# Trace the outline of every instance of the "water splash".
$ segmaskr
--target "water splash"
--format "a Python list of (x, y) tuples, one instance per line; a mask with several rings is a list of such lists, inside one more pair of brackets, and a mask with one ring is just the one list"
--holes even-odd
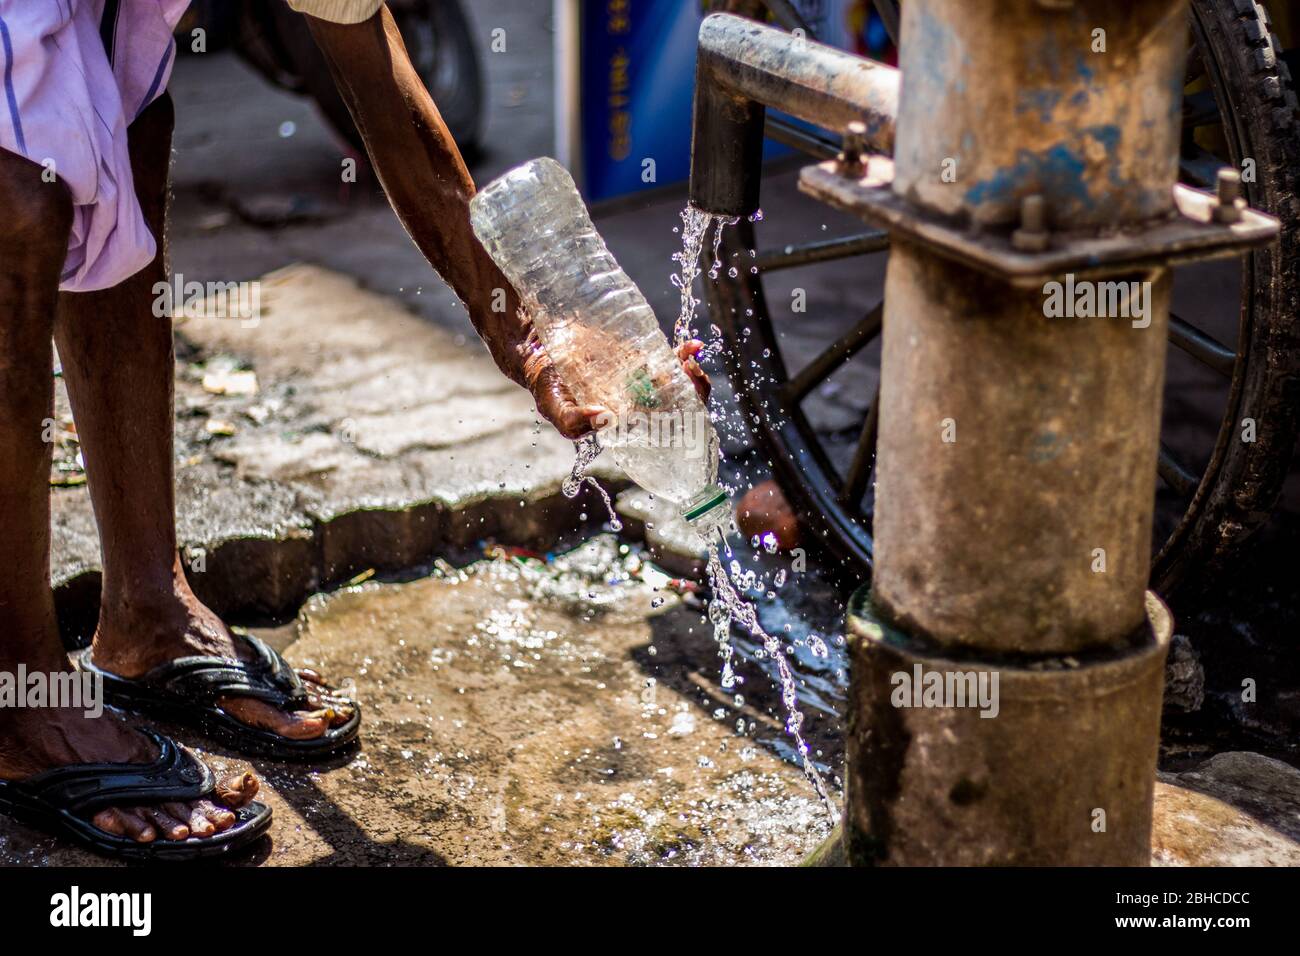
[[(733, 557), (724, 539), (708, 541), (707, 574), (713, 594), (707, 609), (722, 660), (720, 684), (730, 692), (738, 682), (733, 666), (734, 650), (731, 640), (731, 626), (736, 623), (760, 642), (765, 653), (776, 665), (786, 717), (785, 730), (793, 740), (804, 772), (815, 789), (833, 823), (839, 819), (831, 794), (815, 765), (802, 730), (805, 718), (799, 707), (797, 682), (779, 639), (767, 633), (760, 624), (755, 606), (744, 598), (733, 580), (744, 590), (754, 586), (758, 578), (732, 558), (730, 573), (721, 560), (720, 546), (726, 548), (728, 559)], [(692, 337), (691, 328), (699, 302), (694, 293), (694, 285), (701, 273), (701, 254), (711, 225), (714, 229), (710, 278), (717, 280), (722, 267), (720, 250), (723, 228), (738, 221), (734, 218), (714, 216), (688, 204), (682, 213), (682, 251), (673, 255), (680, 271), (671, 277), (681, 296), (680, 312), (674, 327), (674, 345), (679, 345)], [(594, 433), (575, 442), (576, 458), (572, 471), (562, 484), (563, 495), (573, 499), (587, 482), (600, 494), (610, 515), (610, 525), (616, 532), (623, 528), (608, 494), (595, 478), (585, 473), (602, 450)], [(775, 536), (765, 536), (759, 543), (768, 554), (775, 551)]]
[[(679, 264), (679, 271), (671, 277), (673, 283), (681, 292), (681, 306), (674, 330), (674, 345), (678, 346), (691, 338), (691, 327), (699, 301), (694, 294), (694, 284), (701, 271), (700, 261), (702, 249), (710, 226), (716, 226), (713, 243), (715, 261), (710, 274), (716, 278), (722, 227), (739, 221), (734, 218), (713, 215), (688, 204), (681, 213), (683, 249), (671, 257)], [(586, 474), (587, 469), (600, 453), (601, 448), (594, 434), (585, 436), (575, 443), (576, 457), (571, 473), (562, 483), (562, 493), (571, 499), (577, 496), (583, 483), (588, 483), (597, 491), (603, 500), (610, 517), (610, 526), (615, 531), (621, 531), (623, 526), (615, 511), (609, 494), (594, 477)]]
[(609, 516), (609, 525), (616, 533), (624, 527), (615, 510), (610, 495), (594, 477), (586, 473), (588, 468), (600, 454), (602, 449), (595, 434), (591, 432), (575, 442), (575, 461), (570, 473), (562, 482), (561, 489), (564, 496), (571, 499), (576, 497), (584, 483), (590, 484), (600, 496), (603, 501)]
[(721, 266), (719, 255), (723, 227), (738, 222), (736, 218), (713, 215), (689, 204), (681, 212), (682, 250), (672, 256), (678, 267), (678, 272), (671, 276), (672, 284), (678, 288), (681, 300), (678, 318), (674, 326), (674, 345), (678, 346), (691, 338), (691, 327), (699, 302), (694, 293), (694, 285), (701, 272), (701, 254), (710, 226), (715, 227), (713, 242), (713, 263), (708, 274), (715, 279)]
[[(838, 823), (838, 813), (825, 782), (813, 762), (802, 732), (804, 716), (798, 705), (798, 687), (780, 641), (762, 629), (755, 606), (742, 597), (732, 579), (748, 589), (757, 580), (754, 571), (744, 571), (737, 560), (731, 560), (731, 573), (722, 563), (717, 539), (708, 542), (707, 572), (712, 591), (708, 611), (722, 660), (720, 683), (724, 690), (731, 690), (736, 683), (730, 629), (734, 621), (762, 642), (764, 650), (776, 664), (786, 716), (785, 730), (792, 737), (804, 771), (821, 799), (831, 820)], [(691, 328), (699, 302), (694, 293), (694, 284), (701, 271), (701, 254), (710, 226), (714, 227), (711, 265), (708, 278), (717, 281), (722, 269), (720, 251), (723, 229), (738, 222), (738, 218), (715, 216), (688, 204), (682, 212), (682, 250), (673, 256), (681, 271), (671, 277), (681, 296), (681, 306), (674, 328), (674, 345), (680, 345), (691, 337)], [(761, 541), (762, 548), (770, 554), (776, 551), (776, 537), (768, 534)], [(762, 220), (761, 211), (751, 221)]]
[(739, 624), (762, 643), (765, 653), (775, 662), (781, 687), (781, 698), (786, 711), (786, 732), (792, 737), (805, 774), (813, 785), (833, 823), (837, 823), (839, 815), (826, 784), (812, 760), (809, 746), (803, 737), (802, 728), (804, 716), (798, 705), (798, 690), (795, 678), (779, 640), (766, 632), (761, 625), (754, 605), (744, 599), (734, 586), (720, 556), (717, 542), (708, 544), (707, 572), (712, 591), (712, 599), (709, 604), (709, 616), (723, 659), (721, 686), (728, 691), (736, 684), (732, 662), (733, 649), (730, 640), (730, 628), (733, 622)]

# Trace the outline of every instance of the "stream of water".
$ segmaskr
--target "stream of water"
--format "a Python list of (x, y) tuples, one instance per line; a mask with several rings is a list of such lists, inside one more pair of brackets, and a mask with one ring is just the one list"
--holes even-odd
[[(735, 580), (753, 578), (752, 572), (745, 573), (724, 539), (707, 541), (707, 570), (712, 596), (709, 606), (709, 616), (723, 661), (720, 682), (724, 689), (731, 690), (736, 682), (730, 631), (733, 622), (742, 626), (761, 643), (765, 652), (775, 665), (780, 683), (782, 701), (786, 711), (785, 729), (792, 739), (804, 770), (833, 820), (839, 817), (828, 789), (813, 761), (802, 731), (804, 716), (798, 705), (798, 688), (781, 641), (764, 630), (754, 605), (736, 589)], [(679, 270), (671, 279), (681, 295), (680, 310), (674, 328), (674, 347), (694, 337), (692, 327), (699, 302), (694, 293), (694, 283), (701, 273), (701, 254), (711, 226), (714, 230), (709, 280), (717, 281), (723, 266), (720, 253), (723, 230), (737, 221), (733, 218), (715, 216), (688, 204), (682, 212), (682, 251), (673, 255)], [(720, 555), (720, 547), (725, 548), (731, 567), (729, 572)]]
[[(751, 582), (755, 575), (743, 569), (723, 537), (707, 541), (707, 572), (712, 596), (707, 609), (722, 660), (720, 683), (725, 690), (732, 691), (740, 680), (734, 672), (731, 630), (733, 623), (742, 627), (761, 644), (764, 654), (774, 663), (781, 688), (781, 698), (786, 712), (785, 727), (804, 770), (832, 820), (838, 821), (838, 813), (830, 793), (813, 760), (802, 730), (805, 718), (798, 705), (798, 686), (781, 641), (764, 630), (755, 607), (736, 586), (736, 581)], [(674, 326), (674, 348), (694, 337), (693, 326), (699, 302), (693, 286), (701, 274), (702, 252), (711, 227), (713, 257), (707, 276), (716, 282), (722, 267), (720, 252), (723, 230), (738, 220), (712, 215), (688, 204), (681, 214), (682, 250), (672, 256), (678, 267), (671, 280), (680, 292), (680, 310)], [(600, 494), (609, 513), (611, 527), (616, 531), (622, 528), (607, 492), (585, 471), (602, 450), (593, 434), (576, 443), (577, 456), (572, 472), (561, 486), (565, 496), (576, 497), (583, 483), (589, 483)], [(723, 548), (731, 568), (722, 562)]]
[(595, 433), (589, 433), (575, 442), (576, 456), (570, 475), (565, 478), (561, 486), (562, 493), (570, 499), (576, 497), (584, 483), (589, 484), (600, 496), (608, 513), (610, 526), (614, 532), (622, 531), (623, 525), (612, 503), (611, 496), (595, 478), (586, 473), (587, 469), (601, 453), (601, 447)]

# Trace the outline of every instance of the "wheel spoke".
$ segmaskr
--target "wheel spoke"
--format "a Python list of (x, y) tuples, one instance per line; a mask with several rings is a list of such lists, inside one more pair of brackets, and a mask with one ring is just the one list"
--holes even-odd
[(777, 250), (768, 250), (758, 255), (754, 262), (760, 273), (765, 273), (794, 267), (883, 251), (889, 247), (889, 234), (883, 231), (869, 231), (835, 239), (818, 241), (800, 245), (789, 245)]
[(798, 404), (819, 384), (824, 381), (841, 365), (868, 344), (880, 333), (883, 315), (883, 302), (876, 305), (849, 333), (832, 344), (815, 358), (811, 363), (785, 384), (783, 394), (789, 404)]
[(1223, 161), (1207, 150), (1194, 143), (1185, 143), (1182, 155), (1180, 157), (1180, 171), (1185, 179), (1194, 185), (1205, 188), (1213, 186), (1216, 182), (1218, 170), (1225, 165)]
[(1227, 377), (1232, 377), (1237, 357), (1235, 352), (1212, 337), (1176, 315), (1170, 314), (1169, 338), (1170, 342), (1213, 370)]
[(879, 385), (877, 385), (853, 458), (845, 478), (840, 494), (841, 501), (852, 510), (856, 511), (866, 491), (869, 480), (874, 470), (876, 451), (880, 397)]
[(1205, 62), (1198, 44), (1193, 43), (1189, 50), (1185, 69), (1184, 84), (1189, 85), (1205, 74)]
[(1176, 493), (1185, 498), (1189, 498), (1195, 491), (1199, 483), (1198, 477), (1177, 460), (1170, 449), (1162, 442), (1159, 449), (1158, 468), (1158, 474)]
[(836, 158), (841, 148), (838, 138), (833, 139), (780, 117), (769, 115), (765, 121), (765, 136), (821, 160)]

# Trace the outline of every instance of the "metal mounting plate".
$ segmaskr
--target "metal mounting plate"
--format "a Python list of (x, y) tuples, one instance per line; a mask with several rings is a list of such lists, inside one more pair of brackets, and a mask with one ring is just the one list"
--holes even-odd
[(1173, 188), (1177, 213), (1163, 219), (1105, 232), (1051, 232), (1049, 247), (1041, 252), (1026, 252), (1011, 246), (1011, 227), (976, 229), (921, 208), (892, 192), (893, 162), (888, 157), (871, 156), (865, 176), (855, 180), (840, 175), (833, 160), (802, 169), (798, 187), (806, 194), (908, 238), (941, 255), (1002, 278), (1016, 286), (1032, 286), (1067, 273), (1082, 275), (1112, 274), (1196, 260), (1229, 257), (1274, 240), (1279, 232), (1278, 219), (1251, 209), (1243, 209), (1239, 222), (1228, 224), (1213, 221), (1214, 196), (1179, 184)]

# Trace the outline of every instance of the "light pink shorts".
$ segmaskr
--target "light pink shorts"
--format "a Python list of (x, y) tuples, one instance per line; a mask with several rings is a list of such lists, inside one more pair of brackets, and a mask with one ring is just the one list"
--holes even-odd
[(91, 291), (114, 286), (152, 261), (157, 247), (136, 200), (128, 152), (127, 126), (165, 90), (175, 56), (172, 32), (190, 0), (0, 0), (0, 147), (42, 165), (68, 187), (76, 210), (60, 284), (64, 291)]

